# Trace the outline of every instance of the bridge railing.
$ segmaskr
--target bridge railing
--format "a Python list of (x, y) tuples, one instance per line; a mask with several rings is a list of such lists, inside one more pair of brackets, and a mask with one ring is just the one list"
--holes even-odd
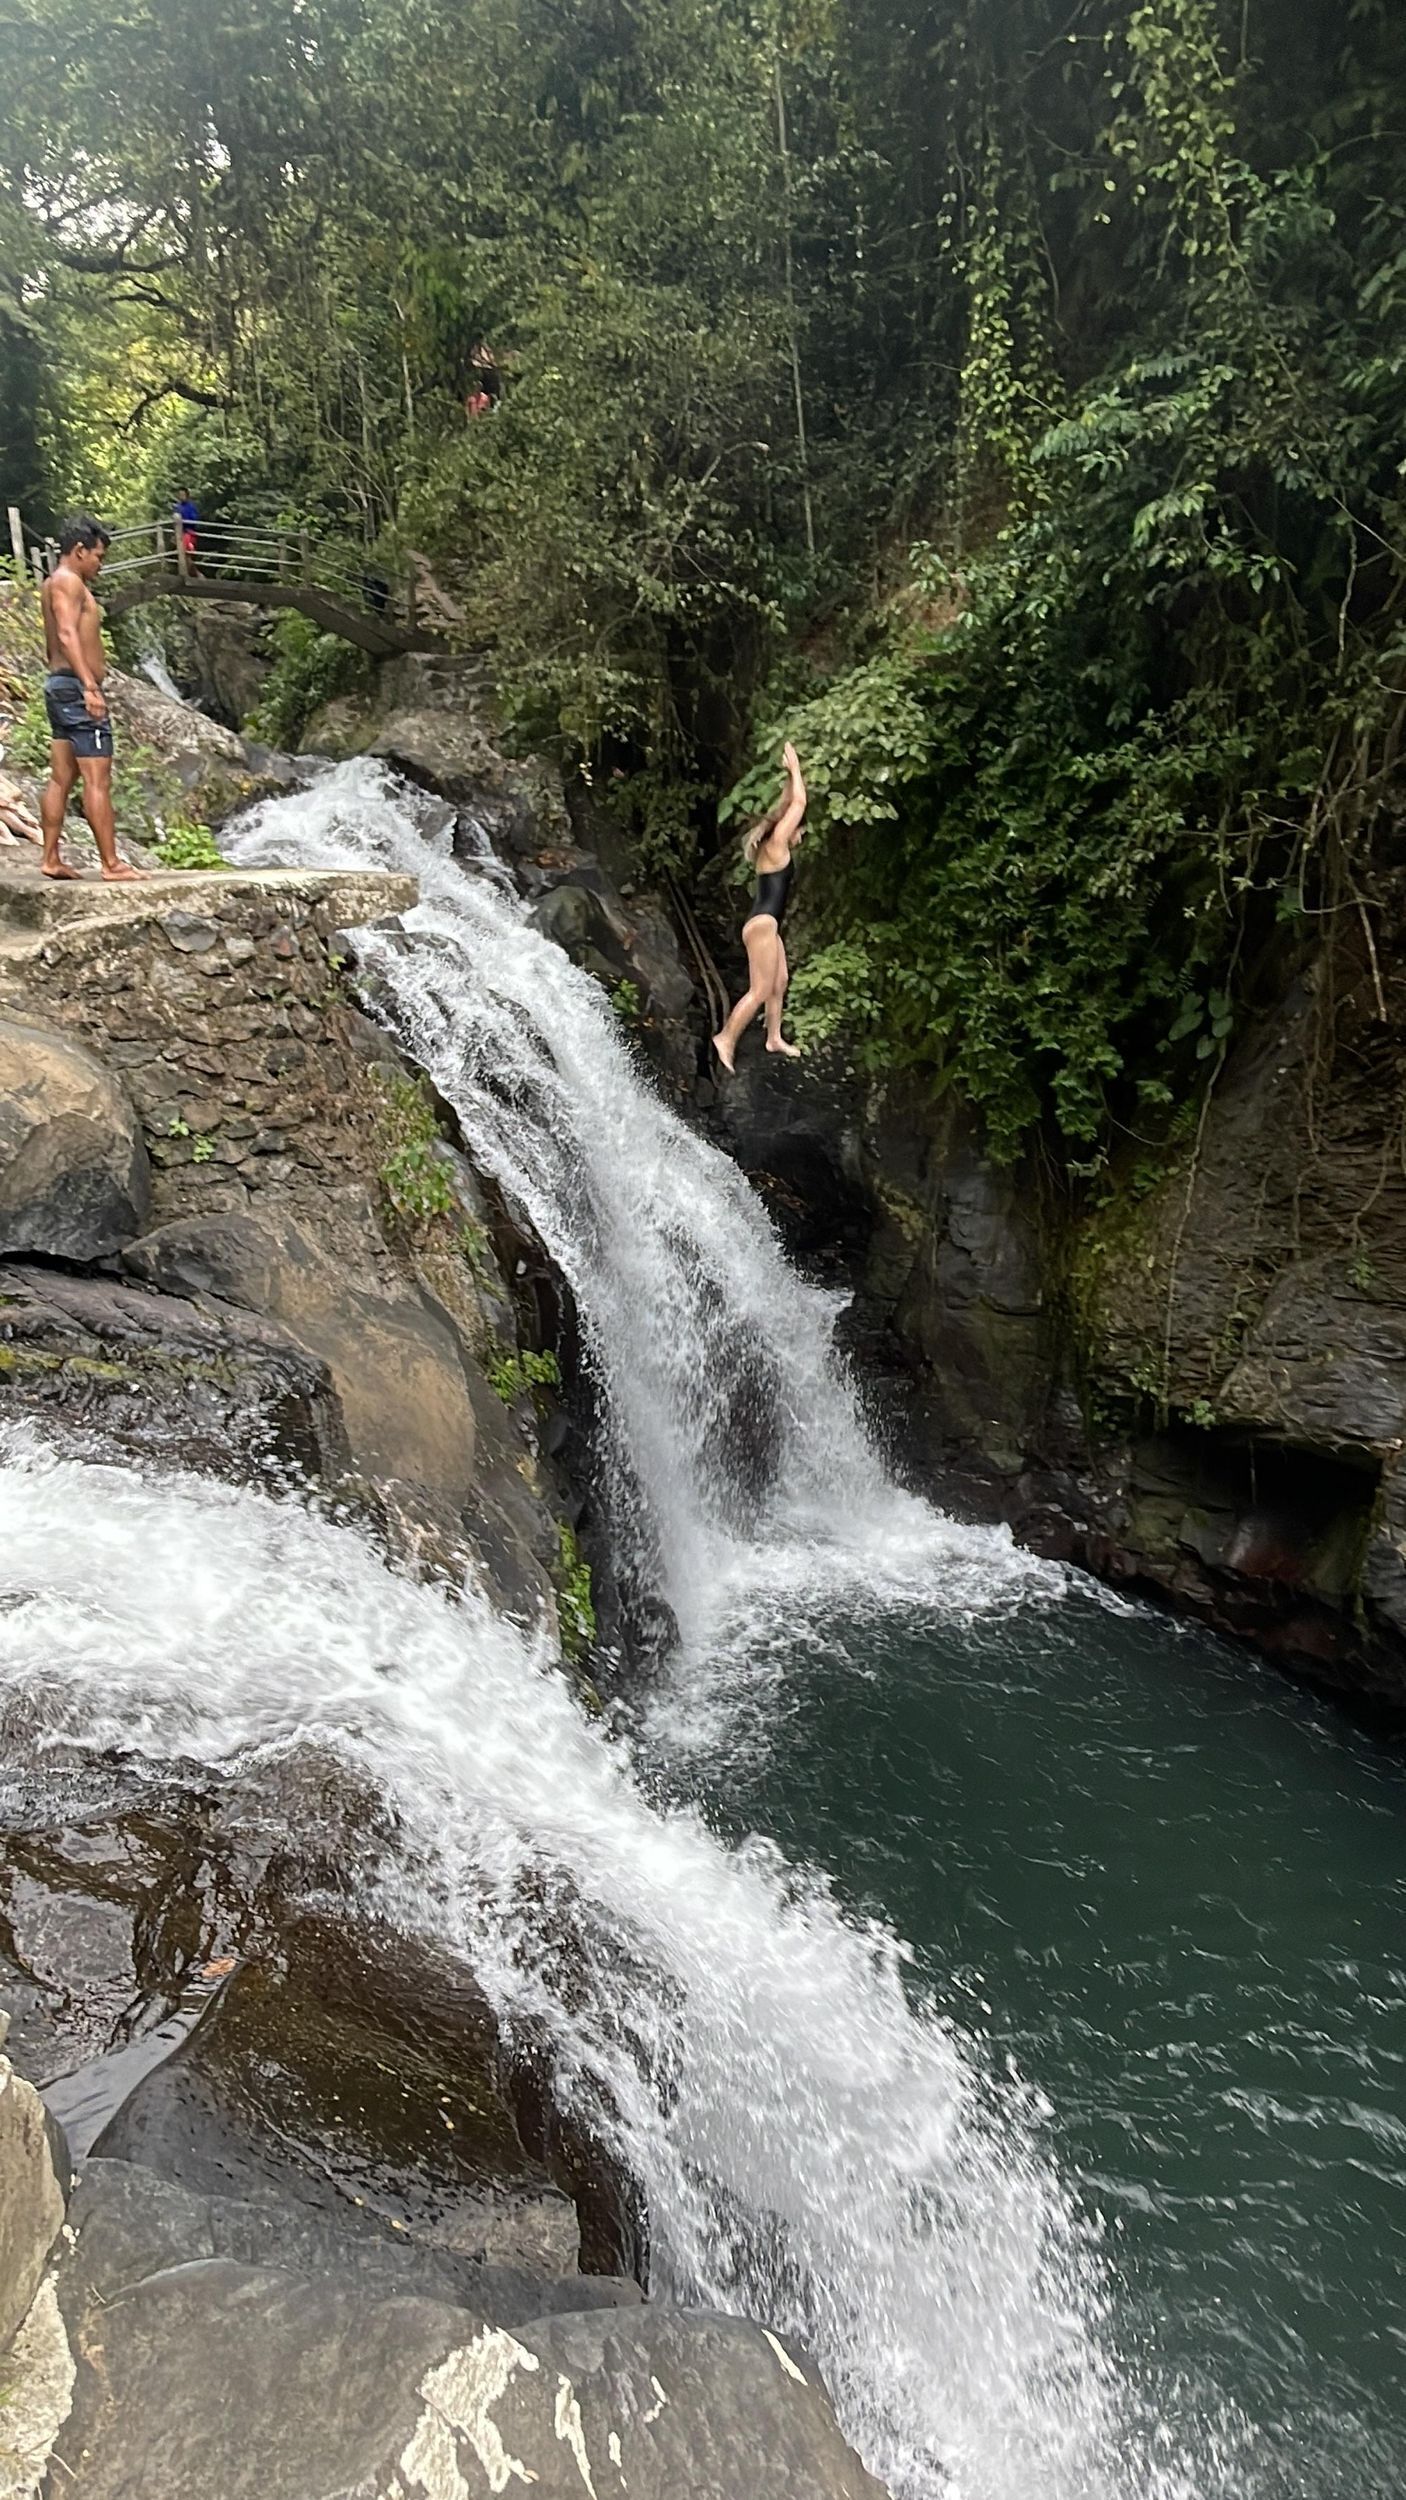
[[(416, 585), (412, 574), (393, 575), (369, 557), (363, 560), (346, 547), (318, 541), (311, 532), (216, 521), (183, 524), (176, 514), (113, 531), (101, 577), (103, 585), (118, 589), (169, 574), (174, 591), (179, 583), (224, 578), (242, 583), (301, 584), (345, 606), (416, 628)], [(42, 578), (59, 560), (55, 542), (32, 544), (29, 553), (34, 572)], [(185, 545), (188, 528), (195, 538), (194, 548)]]

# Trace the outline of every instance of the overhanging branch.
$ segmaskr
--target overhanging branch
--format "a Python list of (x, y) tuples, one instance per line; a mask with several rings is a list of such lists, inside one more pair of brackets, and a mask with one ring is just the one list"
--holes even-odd
[(173, 396), (193, 405), (209, 409), (227, 409), (233, 404), (229, 394), (210, 392), (180, 380), (169, 379), (143, 393), (122, 423), (120, 430), (124, 434), (133, 432), (156, 405)]

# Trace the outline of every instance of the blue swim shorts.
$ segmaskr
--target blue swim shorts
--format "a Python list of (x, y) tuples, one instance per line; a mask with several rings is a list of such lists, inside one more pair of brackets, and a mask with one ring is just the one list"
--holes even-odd
[(80, 680), (70, 670), (49, 673), (45, 680), (44, 698), (52, 739), (70, 744), (77, 759), (111, 758), (114, 752), (111, 719), (95, 719), (87, 712)]

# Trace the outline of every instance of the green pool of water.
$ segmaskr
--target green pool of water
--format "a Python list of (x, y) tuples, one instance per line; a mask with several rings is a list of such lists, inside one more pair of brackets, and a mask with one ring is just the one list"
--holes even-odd
[(767, 1831), (792, 1856), (826, 1868), (849, 1903), (887, 1919), (915, 1948), (914, 1982), (1049, 2096), (1054, 2155), (1106, 2221), (1121, 2344), (1198, 2408), (1224, 2398), (1248, 2418), (1245, 2489), (1315, 2500), (1406, 2491), (1406, 1760), (1247, 1656), (1145, 1611), (1120, 1612), (1079, 1594), (966, 1629), (927, 1615), (815, 1623), (789, 1653), (783, 1638), (714, 1750), (674, 1761), (671, 1774), (730, 1832)]

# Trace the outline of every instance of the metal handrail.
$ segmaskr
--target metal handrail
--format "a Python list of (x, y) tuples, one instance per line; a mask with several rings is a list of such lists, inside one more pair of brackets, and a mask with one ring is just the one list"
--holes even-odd
[[(227, 579), (233, 596), (265, 586), (283, 603), (301, 604), (299, 594), (342, 610), (349, 625), (351, 609), (374, 624), (383, 619), (389, 647), (419, 647), (418, 583), (412, 569), (389, 571), (368, 552), (362, 559), (344, 543), (319, 548), (308, 530), (220, 520), (183, 524), (174, 508), (153, 521), (112, 531), (108, 545), (121, 551), (103, 567), (103, 583), (114, 586), (128, 605), (136, 582), (170, 583), (172, 595), (219, 597), (218, 584)], [(58, 563), (58, 547), (52, 539), (40, 541), (24, 529), (20, 514), (11, 507), (8, 524), (17, 566), (42, 578)], [(195, 534), (195, 547), (189, 550), (184, 543), (187, 528)], [(430, 636), (424, 647), (437, 647), (437, 637)], [(410, 645), (396, 641), (408, 633)], [(360, 629), (350, 638), (364, 639)]]
[(306, 587), (353, 599), (361, 607), (376, 612), (374, 600), (368, 596), (368, 583), (377, 578), (385, 581), (387, 606), (397, 589), (406, 587), (408, 576), (393, 581), (369, 556), (364, 567), (342, 552), (318, 554), (304, 534), (225, 522), (191, 524), (197, 543), (192, 553), (181, 544), (181, 526), (173, 514), (172, 521), (113, 533), (113, 544), (147, 540), (147, 548), (125, 554), (104, 566), (104, 579), (109, 581), (159, 573), (181, 578), (226, 574), (233, 578), (301, 581)]

